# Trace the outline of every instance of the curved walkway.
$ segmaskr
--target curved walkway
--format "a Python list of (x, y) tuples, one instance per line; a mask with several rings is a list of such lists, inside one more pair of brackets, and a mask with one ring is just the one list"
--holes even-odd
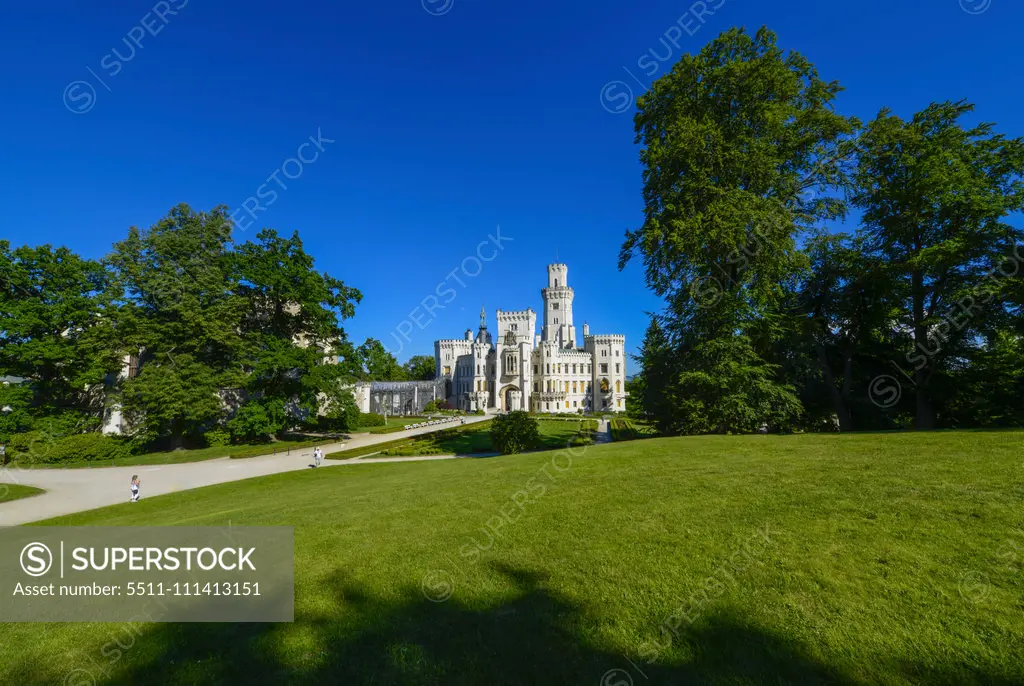
[[(34, 486), (46, 490), (43, 494), (0, 504), (0, 526), (18, 525), (125, 502), (129, 499), (129, 483), (132, 475), (138, 474), (142, 482), (141, 494), (144, 498), (211, 485), (279, 473), (308, 469), (313, 463), (312, 448), (305, 448), (288, 455), (281, 454), (239, 459), (221, 458), (197, 462), (163, 465), (61, 469), (0, 469), (0, 482)], [(325, 444), (321, 447), (325, 455), (331, 452), (392, 441), (401, 438), (435, 432), (460, 424), (452, 423), (385, 434), (354, 435), (349, 441)], [(323, 460), (322, 466), (328, 467), (360, 463), (453, 459), (452, 455), (406, 458), (378, 458), (368, 457), (345, 460)], [(468, 424), (488, 420), (491, 416), (472, 416), (466, 418)]]

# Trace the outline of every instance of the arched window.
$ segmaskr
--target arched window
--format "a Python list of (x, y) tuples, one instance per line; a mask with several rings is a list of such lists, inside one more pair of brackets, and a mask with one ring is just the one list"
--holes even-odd
[(617, 380), (615, 383), (617, 393), (621, 392), (621, 382)]

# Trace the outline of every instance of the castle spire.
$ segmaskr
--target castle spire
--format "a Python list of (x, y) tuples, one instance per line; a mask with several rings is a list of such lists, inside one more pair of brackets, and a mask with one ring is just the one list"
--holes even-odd
[(486, 313), (484, 305), (482, 305), (480, 313), (480, 329), (486, 329)]

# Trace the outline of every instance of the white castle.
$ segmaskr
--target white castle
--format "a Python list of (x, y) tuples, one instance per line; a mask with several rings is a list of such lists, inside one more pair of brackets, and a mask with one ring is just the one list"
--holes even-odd
[(541, 413), (625, 412), (625, 337), (621, 335), (591, 335), (587, 323), (583, 327), (583, 348), (577, 348), (573, 312), (574, 290), (568, 286), (566, 264), (555, 263), (548, 266), (548, 285), (542, 291), (544, 314), (542, 334), (536, 335), (536, 313), (530, 308), (519, 311), (497, 311), (497, 336), (495, 342), (487, 328), (485, 309), (481, 309), (480, 324), (476, 336), (468, 328), (463, 339), (444, 339), (435, 342), (436, 378), (446, 380), (445, 391), (450, 405), (468, 411), (493, 409), (499, 411), (524, 410)]

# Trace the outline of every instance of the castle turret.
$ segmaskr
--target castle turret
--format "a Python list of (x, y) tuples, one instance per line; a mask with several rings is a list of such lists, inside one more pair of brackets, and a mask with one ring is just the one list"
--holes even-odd
[(542, 340), (546, 342), (556, 342), (561, 348), (572, 348), (576, 346), (572, 307), (573, 306), (574, 292), (567, 282), (567, 265), (559, 263), (548, 265), (548, 286), (541, 291), (544, 302), (544, 323), (542, 331)]

